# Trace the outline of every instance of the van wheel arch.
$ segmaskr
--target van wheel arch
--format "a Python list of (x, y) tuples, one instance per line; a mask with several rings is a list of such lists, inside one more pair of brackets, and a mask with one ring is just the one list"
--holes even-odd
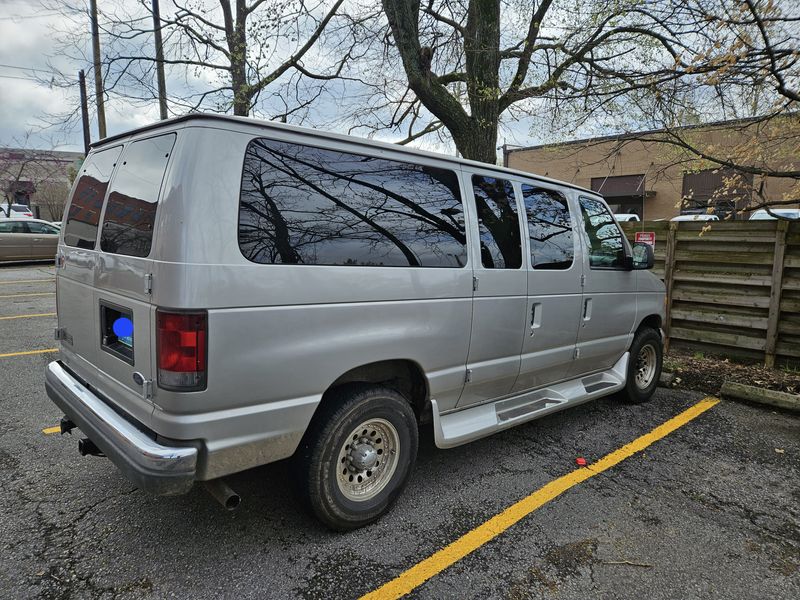
[(332, 392), (344, 386), (352, 384), (368, 384), (390, 388), (401, 394), (410, 404), (419, 423), (427, 422), (432, 419), (428, 380), (419, 364), (409, 359), (390, 359), (367, 364), (352, 368), (337, 378), (326, 390), (319, 405), (315, 411), (315, 415), (320, 412), (321, 407), (325, 406), (330, 402), (335, 402), (338, 395)]
[(656, 314), (651, 314), (644, 318), (639, 324), (636, 330), (636, 333), (646, 328), (653, 329), (661, 335), (662, 319), (660, 315)]

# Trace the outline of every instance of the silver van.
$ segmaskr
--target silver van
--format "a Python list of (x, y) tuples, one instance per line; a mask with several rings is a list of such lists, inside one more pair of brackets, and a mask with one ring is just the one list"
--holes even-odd
[(229, 508), (239, 501), (221, 477), (291, 456), (301, 496), (324, 523), (339, 531), (362, 526), (384, 514), (408, 480), (416, 458), (419, 423), (431, 423), (437, 447), (450, 448), (616, 391), (633, 403), (652, 396), (661, 370), (665, 287), (650, 271), (654, 255), (649, 245), (629, 245), (601, 197), (585, 189), (509, 169), (313, 130), (219, 115), (189, 115), (102, 140), (92, 148), (73, 187), (56, 256), (59, 359), (46, 367), (46, 392), (63, 412), (62, 430), (81, 429), (80, 452), (105, 455), (139, 488), (160, 495), (183, 494), (200, 481)]

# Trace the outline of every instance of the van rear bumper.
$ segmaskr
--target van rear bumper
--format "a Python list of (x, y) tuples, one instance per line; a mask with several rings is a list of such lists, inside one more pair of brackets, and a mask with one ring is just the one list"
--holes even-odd
[(194, 482), (197, 465), (198, 449), (190, 446), (186, 447), (163, 445), (119, 414), (64, 368), (60, 361), (54, 361), (47, 365), (45, 382), (47, 394), (81, 430), (90, 440), (104, 452), (126, 477), (144, 491), (159, 495), (176, 495), (188, 492)]

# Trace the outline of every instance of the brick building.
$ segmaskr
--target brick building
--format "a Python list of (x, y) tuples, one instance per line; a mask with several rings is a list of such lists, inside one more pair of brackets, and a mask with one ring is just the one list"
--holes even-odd
[[(594, 138), (563, 143), (509, 149), (504, 147), (504, 165), (573, 183), (602, 193), (615, 213), (634, 213), (647, 220), (668, 219), (679, 214), (706, 213), (710, 205), (720, 218), (748, 218), (747, 212), (740, 213), (755, 200), (754, 191), (758, 189), (767, 200), (785, 200), (788, 194), (795, 194), (800, 182), (774, 178), (762, 178), (703, 163), (694, 156), (674, 145), (657, 141), (662, 132), (650, 131), (637, 134)], [(769, 129), (752, 125), (752, 121), (742, 120), (715, 123), (680, 129), (681, 135), (691, 136), (693, 146), (716, 148), (720, 152), (739, 152), (756, 132), (768, 136)], [(767, 144), (772, 157), (781, 164), (800, 165), (800, 138), (784, 135), (785, 128)]]
[(0, 201), (5, 205), (9, 203), (30, 206), (34, 214), (48, 220), (60, 220), (71, 183), (71, 177), (75, 177), (83, 159), (83, 153), (45, 150), (0, 148)]

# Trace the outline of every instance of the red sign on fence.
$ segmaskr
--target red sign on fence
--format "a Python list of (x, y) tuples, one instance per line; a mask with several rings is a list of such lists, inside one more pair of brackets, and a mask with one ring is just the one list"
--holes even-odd
[(641, 231), (635, 233), (635, 242), (641, 242), (650, 245), (655, 249), (655, 232), (647, 232)]

